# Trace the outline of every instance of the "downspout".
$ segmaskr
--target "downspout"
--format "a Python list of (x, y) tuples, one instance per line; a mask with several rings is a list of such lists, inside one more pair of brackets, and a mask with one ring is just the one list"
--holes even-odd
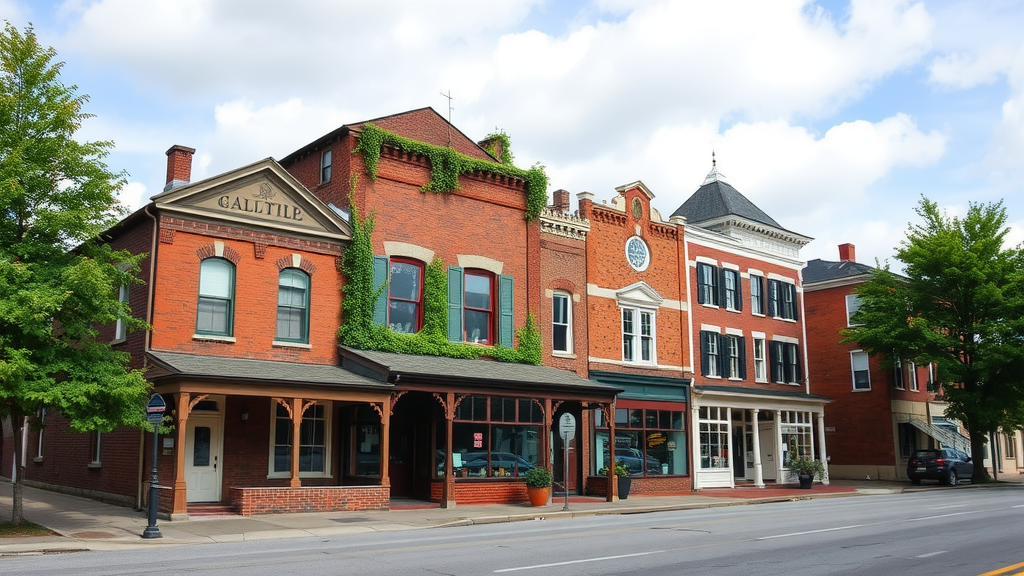
[[(805, 393), (810, 394), (810, 378), (809, 367), (808, 344), (806, 328), (806, 317), (804, 295), (802, 274), (802, 270), (798, 270), (797, 275), (800, 285), (799, 296), (802, 339), (803, 359), (804, 370), (803, 371), (805, 383)], [(824, 411), (821, 413), (824, 415)]]
[[(151, 249), (149, 253), (149, 278), (147, 284), (147, 295), (146, 314), (147, 326), (144, 343), (143, 365), (145, 369), (151, 342), (153, 314), (154, 286), (157, 253), (158, 225), (156, 217), (149, 211), (151, 204), (144, 207), (144, 212), (153, 222), (151, 241)], [(138, 462), (136, 509), (142, 509), (143, 485), (145, 476), (144, 455), (145, 432), (140, 429), (140, 434)]]

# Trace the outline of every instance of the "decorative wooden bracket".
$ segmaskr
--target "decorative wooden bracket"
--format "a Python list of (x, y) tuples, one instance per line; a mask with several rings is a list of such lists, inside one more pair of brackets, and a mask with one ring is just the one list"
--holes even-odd
[(191, 399), (188, 408), (188, 414), (185, 415), (186, 419), (191, 413), (193, 409), (199, 402), (208, 398), (209, 394), (203, 394), (195, 397)]

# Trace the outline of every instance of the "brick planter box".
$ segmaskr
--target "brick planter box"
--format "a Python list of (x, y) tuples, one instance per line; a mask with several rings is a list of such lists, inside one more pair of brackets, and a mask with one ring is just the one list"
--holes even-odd
[(331, 486), (327, 487), (242, 487), (229, 489), (229, 502), (241, 516), (282, 513), (375, 510), (385, 511), (390, 509), (390, 488), (379, 486)]

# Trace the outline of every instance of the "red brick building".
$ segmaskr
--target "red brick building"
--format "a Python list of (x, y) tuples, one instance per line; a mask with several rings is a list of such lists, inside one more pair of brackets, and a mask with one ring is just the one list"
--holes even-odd
[(902, 361), (894, 367), (884, 365), (879, 357), (867, 353), (853, 343), (842, 343), (841, 330), (851, 326), (851, 316), (860, 305), (855, 289), (870, 278), (874, 268), (857, 262), (853, 244), (841, 244), (839, 248), (839, 261), (810, 260), (803, 272), (807, 314), (807, 346), (809, 351), (812, 392), (831, 398), (826, 410), (829, 425), (826, 429), (832, 476), (839, 478), (907, 480), (907, 461), (915, 449), (944, 446), (970, 453), (970, 440), (961, 434), (959, 423), (945, 418), (945, 404), (935, 397), (933, 366), (915, 366), (913, 362)]

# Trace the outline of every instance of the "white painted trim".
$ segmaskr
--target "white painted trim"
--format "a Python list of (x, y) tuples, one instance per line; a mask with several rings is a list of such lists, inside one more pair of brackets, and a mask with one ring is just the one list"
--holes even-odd
[(779, 335), (773, 335), (771, 338), (772, 341), (787, 343), (796, 344), (800, 344), (800, 339), (792, 337), (785, 336)]
[(501, 275), (503, 268), (503, 262), (483, 256), (459, 254), (457, 258), (460, 267), (467, 269), (472, 268), (485, 270), (493, 273), (497, 275)]
[(741, 336), (742, 338), (743, 334), (743, 330), (742, 329), (730, 328), (727, 327), (725, 330), (725, 334), (732, 335)]
[(726, 269), (737, 271), (737, 272), (740, 271), (740, 267), (738, 265), (724, 262), (722, 263), (721, 264), (721, 268)]
[(806, 263), (802, 260), (788, 258), (782, 255), (757, 250), (744, 246), (734, 239), (716, 232), (706, 230), (693, 226), (687, 226), (685, 229), (686, 241), (708, 248), (721, 251), (736, 256), (761, 260), (767, 263), (794, 270), (796, 272), (803, 268)]
[(684, 370), (684, 367), (680, 366), (653, 364), (646, 364), (634, 362), (627, 362), (620, 360), (616, 360), (591, 356), (587, 358), (589, 362), (609, 364), (620, 366), (636, 367), (649, 369), (680, 372)]
[(781, 281), (796, 285), (797, 283), (795, 279), (791, 277), (784, 276), (773, 272), (769, 272), (766, 277), (769, 279)]
[(718, 266), (718, 260), (703, 256), (696, 256), (692, 267), (695, 267), (697, 263), (702, 263), (709, 264), (714, 266)]
[(401, 242), (385, 241), (384, 246), (385, 255), (389, 257), (405, 257), (414, 259), (428, 264), (432, 262), (434, 258), (434, 251), (428, 249), (414, 244)]
[(722, 331), (720, 327), (716, 325), (705, 324), (701, 323), (700, 328), (701, 332), (705, 331), (719, 333)]
[(766, 339), (766, 334), (765, 332), (757, 331), (751, 331), (751, 336), (754, 338)]

